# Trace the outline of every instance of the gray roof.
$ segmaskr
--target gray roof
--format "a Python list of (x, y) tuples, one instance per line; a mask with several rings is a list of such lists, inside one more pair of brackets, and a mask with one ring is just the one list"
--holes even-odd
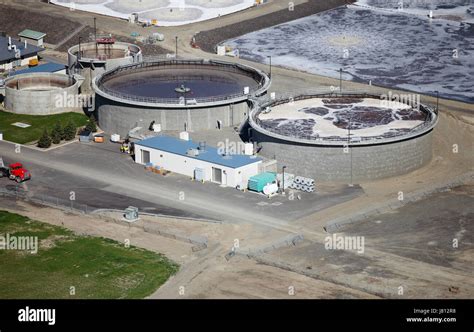
[(26, 29), (24, 30), (18, 34), (18, 36), (35, 40), (38, 40), (42, 38), (47, 35), (45, 33), (32, 30), (28, 29)]
[[(0, 63), (10, 62), (15, 60), (15, 52), (13, 49), (9, 51), (8, 48), (8, 37), (0, 36)], [(28, 44), (26, 50), (24, 46), (24, 42), (21, 42), (12, 38), (12, 44), (17, 46), (17, 49), (19, 49), (22, 57), (28, 57), (33, 56), (45, 49), (29, 44)]]

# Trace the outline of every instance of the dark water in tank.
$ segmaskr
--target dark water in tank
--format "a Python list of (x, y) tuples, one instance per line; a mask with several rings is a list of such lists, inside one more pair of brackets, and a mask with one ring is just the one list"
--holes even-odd
[(235, 79), (231, 77), (213, 76), (205, 76), (199, 75), (195, 76), (187, 75), (183, 78), (175, 77), (167, 77), (153, 76), (138, 80), (123, 80), (117, 81), (113, 80), (106, 83), (107, 88), (111, 89), (117, 92), (129, 95), (133, 95), (142, 97), (165, 98), (177, 98), (184, 96), (183, 93), (176, 92), (176, 88), (181, 87), (183, 85), (191, 90), (185, 93), (185, 98), (203, 98), (239, 94), (243, 94), (245, 86), (250, 86), (255, 85), (255, 82)]

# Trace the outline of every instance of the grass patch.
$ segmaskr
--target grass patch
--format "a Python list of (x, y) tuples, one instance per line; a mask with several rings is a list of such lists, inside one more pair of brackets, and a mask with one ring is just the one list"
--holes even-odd
[[(0, 299), (117, 299), (121, 298), (128, 299), (144, 298), (152, 293), (172, 275), (176, 273), (178, 269), (177, 265), (162, 255), (146, 250), (134, 247), (125, 248), (124, 244), (104, 238), (80, 236), (64, 228), (43, 223), (12, 213), (0, 211), (0, 235), (4, 236), (8, 234), (18, 236), (37, 236), (39, 245), (37, 254), (16, 250), (0, 250), (0, 275), (2, 282), (0, 289)], [(70, 286), (75, 287), (75, 295), (70, 295)]]
[[(87, 116), (83, 114), (71, 112), (67, 113), (48, 115), (30, 115), (16, 114), (4, 111), (0, 111), (0, 131), (3, 132), (4, 138), (6, 140), (22, 144), (37, 141), (46, 128), (50, 133), (54, 125), (60, 121), (62, 128), (71, 120), (76, 127), (77, 128), (86, 125), (88, 120)], [(11, 125), (16, 122), (22, 122), (31, 125), (31, 127), (25, 128), (21, 128)]]

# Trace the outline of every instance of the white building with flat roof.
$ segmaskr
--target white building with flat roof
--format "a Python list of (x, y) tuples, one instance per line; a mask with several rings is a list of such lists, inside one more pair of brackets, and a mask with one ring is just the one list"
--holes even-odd
[(185, 140), (167, 136), (158, 136), (146, 139), (135, 144), (135, 162), (146, 165), (150, 164), (172, 172), (188, 176), (197, 180), (208, 181), (230, 187), (236, 187), (240, 185), (247, 186), (249, 178), (259, 173), (259, 166), (263, 161), (257, 157), (238, 154), (226, 155), (222, 154), (217, 148), (206, 146), (189, 140)]

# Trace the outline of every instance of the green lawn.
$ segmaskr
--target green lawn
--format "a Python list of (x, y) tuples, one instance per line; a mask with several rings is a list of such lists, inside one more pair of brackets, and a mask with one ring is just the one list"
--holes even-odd
[[(45, 128), (50, 132), (54, 125), (59, 121), (63, 127), (71, 120), (75, 125), (77, 127), (83, 126), (87, 124), (88, 119), (84, 114), (76, 113), (67, 113), (41, 116), (39, 115), (26, 115), (10, 113), (11, 112), (0, 111), (0, 131), (3, 132), (4, 139), (10, 141), (23, 144), (38, 140)], [(22, 122), (31, 125), (31, 127), (25, 128), (21, 128), (11, 125), (16, 122)]]
[[(32, 220), (16, 214), (0, 211), (0, 236), (6, 237), (7, 232), (10, 236), (37, 236), (39, 245), (38, 252), (34, 254), (25, 251), (15, 250), (0, 250), (0, 276), (1, 280), (0, 299), (66, 299), (70, 298), (93, 299), (144, 298), (152, 293), (178, 270), (178, 266), (163, 256), (150, 251), (133, 247), (126, 248), (125, 244), (102, 238), (76, 235), (67, 229)], [(75, 286), (75, 296), (70, 295), (70, 286)]]

